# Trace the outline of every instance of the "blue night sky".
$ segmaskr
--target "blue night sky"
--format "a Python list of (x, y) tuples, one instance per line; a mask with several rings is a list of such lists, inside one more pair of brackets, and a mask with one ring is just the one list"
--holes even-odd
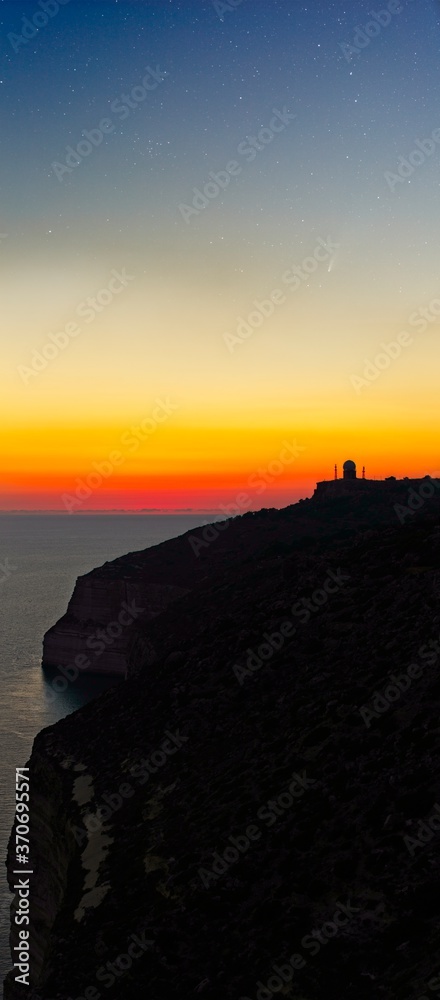
[[(91, 0), (49, 1), (2, 0), (0, 7), (2, 127), (0, 245), (5, 324), (2, 368), (4, 418), (12, 436), (4, 484), (10, 496), (14, 476), (22, 504), (25, 490), (47, 494), (55, 471), (57, 486), (105, 452), (111, 426), (125, 426), (160, 393), (174, 393), (180, 405), (170, 440), (152, 459), (154, 476), (178, 471), (176, 449), (195, 479), (209, 472), (217, 486), (242, 468), (239, 457), (249, 453), (252, 470), (263, 430), (280, 427), (302, 437), (308, 455), (298, 466), (298, 496), (323, 473), (328, 440), (346, 450), (355, 432), (368, 462), (382, 463), (391, 450), (401, 463), (409, 449), (412, 474), (417, 473), (411, 439), (422, 432), (427, 443), (423, 472), (439, 463), (435, 452), (438, 339), (436, 322), (375, 382), (355, 391), (353, 381), (386, 342), (408, 327), (408, 317), (440, 294), (438, 263), (439, 141), (403, 177), (395, 174), (400, 163), (440, 127), (439, 0), (406, 0), (374, 5), (381, 26), (364, 3), (243, 0), (235, 6), (203, 0)], [(107, 285), (114, 268), (132, 268), (134, 286), (97, 320), (92, 333), (78, 339), (37, 378), (20, 375), (53, 330), (64, 328), (85, 296)], [(234, 351), (226, 349), (224, 336), (278, 285), (287, 268), (312, 254), (319, 238), (337, 245), (327, 264), (306, 279), (287, 305)], [(182, 209), (211, 178), (235, 159), (241, 167), (214, 199), (185, 219)], [(270, 125), (275, 111), (288, 117), (283, 128), (246, 155), (238, 150)], [(216, 464), (203, 436), (209, 425), (225, 438)], [(83, 449), (58, 446), (62, 427), (83, 434)], [(101, 137), (89, 154), (65, 159), (84, 139), (84, 132)], [(34, 462), (43, 479), (28, 486), (20, 477)], [(155, 70), (154, 89), (141, 91), (148, 69)], [(270, 457), (276, 444), (265, 439), (265, 457)], [(178, 489), (195, 491), (182, 477)]]

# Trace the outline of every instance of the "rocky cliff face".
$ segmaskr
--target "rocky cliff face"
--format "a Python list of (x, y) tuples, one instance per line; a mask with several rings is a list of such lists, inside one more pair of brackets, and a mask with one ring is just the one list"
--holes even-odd
[[(5, 1000), (52, 1000), (149, 997), (154, 1000), (194, 997), (268, 1000), (278, 992), (299, 1000), (430, 997), (438, 970), (439, 920), (440, 756), (438, 734), (440, 686), (440, 505), (435, 495), (401, 523), (388, 497), (375, 503), (371, 497), (350, 497), (326, 502), (306, 501), (283, 511), (265, 511), (234, 520), (207, 543), (202, 530), (181, 538), (109, 564), (80, 581), (73, 607), (79, 623), (99, 605), (98, 621), (112, 621), (125, 585), (140, 587), (137, 598), (142, 605), (142, 583), (181, 588), (160, 610), (133, 623), (127, 679), (89, 705), (37, 736), (30, 761), (33, 874), (32, 988), (16, 987), (8, 977)], [(9, 851), (10, 885), (14, 859)]]
[[(205, 577), (227, 565), (235, 556), (235, 546), (245, 546), (250, 553), (257, 551), (259, 538), (251, 529), (257, 515), (250, 514), (218, 526), (211, 525), (196, 533), (190, 533), (150, 549), (128, 554), (79, 578), (65, 615), (45, 634), (43, 642), (43, 667), (51, 670), (75, 668), (77, 661), (81, 671), (125, 676), (129, 667), (133, 641), (139, 649), (139, 628), (142, 635), (148, 634), (148, 623), (175, 601), (204, 584)], [(295, 512), (291, 526), (296, 539), (325, 537), (333, 532), (354, 530), (377, 523), (396, 523), (395, 503), (406, 504), (410, 487), (414, 494), (424, 480), (378, 481), (360, 480), (318, 483), (314, 498), (287, 509)], [(269, 538), (283, 532), (282, 522), (270, 521), (259, 516)]]
[(135, 622), (145, 624), (159, 614), (171, 603), (187, 592), (187, 588), (171, 585), (150, 583), (136, 568), (132, 577), (113, 578), (100, 571), (95, 571), (78, 579), (66, 613), (43, 637), (43, 666), (51, 668), (75, 668), (76, 662), (83, 672), (111, 674), (124, 677), (127, 671), (130, 651), (134, 634), (133, 626)]

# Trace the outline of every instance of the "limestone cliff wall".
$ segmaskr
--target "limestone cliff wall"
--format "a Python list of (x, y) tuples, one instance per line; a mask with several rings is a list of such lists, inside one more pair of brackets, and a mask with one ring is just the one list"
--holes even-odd
[(66, 614), (45, 634), (43, 642), (43, 667), (51, 668), (68, 667), (74, 665), (77, 658), (82, 657), (78, 664), (83, 672), (126, 676), (129, 662), (129, 652), (134, 639), (135, 627), (141, 623), (145, 625), (159, 614), (171, 603), (187, 592), (187, 588), (169, 584), (157, 584), (146, 581), (143, 576), (120, 577), (97, 571), (78, 578)]

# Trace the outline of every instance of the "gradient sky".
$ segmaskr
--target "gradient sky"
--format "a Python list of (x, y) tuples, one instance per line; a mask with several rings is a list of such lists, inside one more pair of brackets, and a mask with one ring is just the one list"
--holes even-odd
[[(352, 457), (371, 477), (440, 474), (438, 389), (440, 286), (438, 221), (440, 204), (440, 143), (429, 138), (440, 126), (440, 3), (436, 0), (403, 0), (386, 25), (371, 24), (371, 5), (358, 1), (245, 0), (222, 15), (213, 0), (71, 0), (44, 22), (44, 1), (3, 0), (0, 7), (2, 137), (0, 235), (1, 329), (2, 509), (217, 508), (246, 492), (248, 507), (280, 506), (311, 493), (317, 480), (333, 477), (333, 464)], [(191, 217), (180, 208), (232, 161), (238, 165), (223, 189)], [(98, 144), (65, 172), (68, 145), (75, 149), (90, 129)], [(274, 108), (284, 116), (285, 124), (251, 149), (247, 140), (277, 121)], [(390, 362), (380, 347), (408, 335)], [(155, 89), (141, 91), (148, 67), (158, 73)], [(314, 254), (324, 243), (334, 247), (312, 272)], [(249, 335), (237, 340), (238, 324), (254, 312), (255, 327), (239, 327)], [(350, 54), (357, 30), (370, 23), (369, 34), (357, 36), (363, 46)], [(380, 353), (382, 368), (364, 369)], [(256, 301), (272, 316), (255, 316)], [(277, 305), (264, 305), (274, 292)], [(295, 282), (291, 267), (302, 269)]]

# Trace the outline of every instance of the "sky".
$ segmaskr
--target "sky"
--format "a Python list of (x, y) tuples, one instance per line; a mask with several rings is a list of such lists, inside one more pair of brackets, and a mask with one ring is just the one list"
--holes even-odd
[(440, 202), (440, 0), (393, 0), (373, 7), (359, 0), (303, 3), (286, 0), (68, 0), (1, 0), (0, 5), (0, 100), (2, 112), (0, 175), (1, 396), (2, 456), (0, 510), (47, 509), (76, 514), (89, 509), (245, 509), (285, 505), (312, 494), (316, 481), (333, 478), (335, 465), (352, 458), (368, 477), (440, 475), (438, 384), (440, 301), (438, 214)]

